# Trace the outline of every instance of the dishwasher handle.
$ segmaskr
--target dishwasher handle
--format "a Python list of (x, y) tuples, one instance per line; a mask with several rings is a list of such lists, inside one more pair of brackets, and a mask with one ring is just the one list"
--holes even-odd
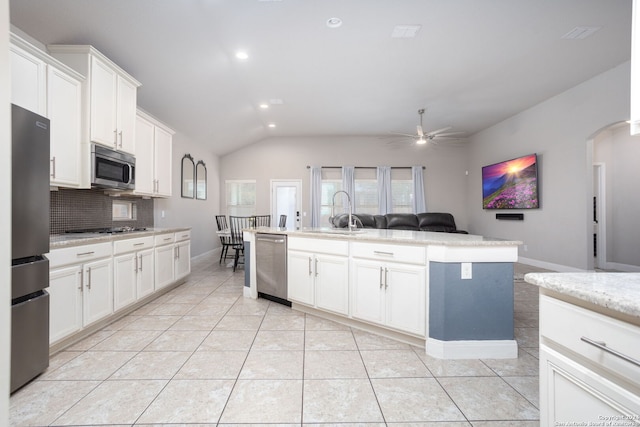
[(285, 243), (285, 239), (274, 239), (257, 237), (256, 241), (262, 241), (272, 243)]

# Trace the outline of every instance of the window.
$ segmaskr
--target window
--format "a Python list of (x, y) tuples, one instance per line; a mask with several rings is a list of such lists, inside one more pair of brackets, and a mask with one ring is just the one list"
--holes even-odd
[(413, 182), (411, 179), (407, 180), (396, 180), (392, 179), (392, 213), (412, 213), (413, 209)]
[(322, 181), (321, 198), (321, 207), (320, 226), (325, 227), (330, 226), (329, 219), (332, 214), (336, 215), (345, 211), (343, 208), (342, 203), (343, 198), (339, 194), (335, 199), (335, 208), (333, 205), (333, 195), (342, 189), (342, 183), (340, 179), (323, 179)]
[(353, 212), (358, 213), (378, 214), (378, 187), (376, 179), (361, 179), (355, 178), (355, 191)]
[(234, 216), (250, 216), (256, 214), (256, 184), (255, 180), (225, 180), (226, 192), (226, 209), (227, 215)]
[(127, 221), (136, 220), (136, 204), (130, 201), (114, 200), (112, 203), (112, 221)]

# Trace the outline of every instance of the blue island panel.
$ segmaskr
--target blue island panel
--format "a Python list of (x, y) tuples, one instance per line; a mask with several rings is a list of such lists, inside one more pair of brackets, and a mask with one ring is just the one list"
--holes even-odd
[(514, 340), (513, 309), (514, 305), (513, 284), (513, 263), (472, 263), (472, 279), (461, 279), (461, 263), (429, 262), (429, 337), (443, 341), (478, 340)]

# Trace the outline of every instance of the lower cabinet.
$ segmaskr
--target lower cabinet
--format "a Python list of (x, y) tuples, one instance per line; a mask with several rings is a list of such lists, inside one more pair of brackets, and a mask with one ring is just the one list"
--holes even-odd
[(640, 373), (640, 348), (638, 344), (640, 337), (640, 326), (545, 295), (540, 295), (540, 426), (575, 425), (637, 425), (640, 419), (640, 394), (638, 388)]
[(175, 264), (174, 271), (174, 280), (179, 280), (187, 276), (190, 272), (190, 241), (184, 241), (174, 244), (174, 263)]
[(358, 259), (353, 259), (351, 267), (351, 313), (353, 318), (382, 325), (402, 331), (422, 336), (426, 335), (426, 323), (425, 310), (426, 304), (425, 287), (425, 267), (409, 265), (398, 263), (382, 263), (378, 261)]
[(155, 286), (156, 290), (163, 288), (174, 282), (175, 259), (174, 240), (173, 234), (163, 234), (155, 237), (156, 246), (154, 250), (154, 254)]
[(50, 285), (48, 291), (50, 295), (50, 343), (55, 342), (113, 313), (112, 274), (112, 257), (82, 264), (52, 269), (50, 273)]
[(114, 257), (114, 309), (118, 310), (150, 294), (154, 291), (154, 271), (153, 266), (154, 262), (153, 249), (124, 254)]
[(289, 249), (287, 266), (288, 270), (288, 299), (293, 301), (336, 313), (345, 315), (349, 314), (349, 291), (348, 284), (349, 274), (348, 251), (348, 242), (315, 241), (315, 239), (297, 238), (288, 238), (288, 244), (289, 248), (303, 247), (316, 249), (331, 253), (324, 253), (294, 250)]

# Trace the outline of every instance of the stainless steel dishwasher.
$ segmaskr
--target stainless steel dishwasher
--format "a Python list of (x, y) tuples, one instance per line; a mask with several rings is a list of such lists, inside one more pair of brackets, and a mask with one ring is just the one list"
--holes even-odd
[(287, 300), (287, 235), (262, 233), (256, 233), (256, 247), (255, 251), (256, 263), (257, 290), (259, 296), (291, 307), (291, 303)]

